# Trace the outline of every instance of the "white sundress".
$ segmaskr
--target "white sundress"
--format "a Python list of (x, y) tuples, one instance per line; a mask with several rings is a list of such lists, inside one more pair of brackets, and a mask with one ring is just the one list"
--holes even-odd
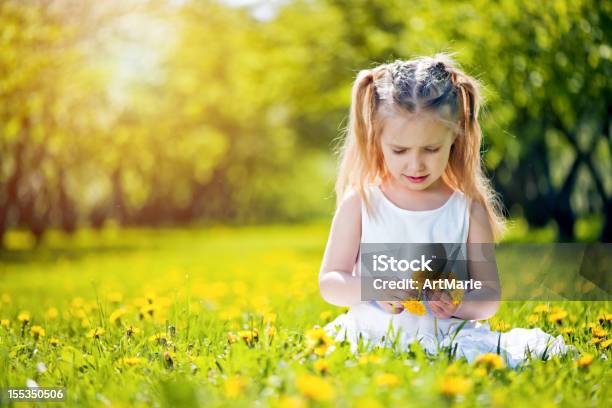
[[(348, 340), (354, 353), (360, 339), (370, 348), (377, 346), (389, 346), (393, 340), (397, 339), (396, 345), (405, 351), (413, 341), (419, 341), (427, 353), (434, 354), (441, 348), (450, 347), (457, 358), (463, 356), (471, 363), (479, 354), (499, 352), (509, 367), (516, 367), (529, 357), (540, 358), (544, 355), (564, 354), (570, 348), (565, 344), (562, 336), (552, 337), (538, 328), (528, 329), (516, 328), (504, 333), (492, 331), (487, 323), (455, 318), (435, 319), (425, 301), (426, 315), (420, 316), (404, 311), (398, 314), (391, 314), (379, 308), (375, 302), (362, 301), (325, 326), (324, 330), (337, 341)], [(442, 207), (425, 211), (413, 211), (400, 208), (391, 202), (376, 185), (369, 189), (369, 199), (375, 214), (375, 219), (369, 216), (363, 203), (361, 211), (362, 227), (361, 243), (466, 243), (469, 229), (469, 202), (463, 193), (456, 190)], [(393, 339), (389, 338), (388, 333), (395, 335)], [(462, 323), (462, 328), (456, 332)]]

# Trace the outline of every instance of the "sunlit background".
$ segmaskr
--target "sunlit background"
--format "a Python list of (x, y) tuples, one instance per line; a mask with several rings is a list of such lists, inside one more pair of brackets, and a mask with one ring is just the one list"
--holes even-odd
[(207, 223), (248, 224), (329, 221), (334, 205), (335, 149), (346, 125), (351, 83), (359, 69), (402, 58), (444, 51), (453, 53), (467, 71), (483, 82), (487, 104), (481, 118), (485, 136), (484, 161), (514, 223), (508, 240), (608, 241), (612, 240), (612, 138), (610, 129), (611, 89), (610, 3), (593, 1), (422, 2), (317, 0), (307, 1), (215, 1), (165, 0), (79, 1), (0, 1), (0, 238), (11, 248), (11, 231), (28, 231), (28, 246), (41, 241), (48, 230), (59, 229), (70, 233), (82, 227), (183, 225)]
[[(385, 62), (443, 51), (453, 53), (466, 71), (482, 81), (486, 103), (482, 114), (484, 162), (511, 220), (506, 242), (612, 241), (611, 30), (612, 2), (591, 0), (407, 1), (391, 0), (218, 1), (196, 0), (0, 0), (0, 244), (0, 382), (0, 407), (8, 403), (2, 390), (11, 387), (67, 387), (66, 406), (148, 407), (309, 406), (381, 407), (484, 406), (611, 406), (610, 368), (612, 360), (612, 308), (610, 302), (564, 301), (554, 293), (535, 301), (503, 302), (496, 314), (485, 322), (499, 339), (497, 349), (470, 362), (454, 359), (456, 343), (429, 355), (415, 342), (406, 349), (351, 350), (346, 343), (336, 342), (320, 328), (348, 310), (323, 301), (317, 279), (335, 202), (336, 149), (346, 127), (352, 81), (359, 70)], [(546, 349), (517, 371), (506, 366), (500, 334), (517, 328), (540, 329), (575, 347), (566, 355), (550, 359)], [(585, 288), (555, 269), (545, 275), (547, 257), (525, 251), (516, 269), (531, 282)]]

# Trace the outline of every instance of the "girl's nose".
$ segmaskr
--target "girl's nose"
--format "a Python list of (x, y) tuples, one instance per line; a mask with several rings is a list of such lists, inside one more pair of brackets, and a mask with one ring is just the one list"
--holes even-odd
[(425, 169), (425, 166), (421, 155), (417, 154), (415, 154), (410, 157), (407, 160), (405, 167), (409, 172), (417, 172), (421, 171)]

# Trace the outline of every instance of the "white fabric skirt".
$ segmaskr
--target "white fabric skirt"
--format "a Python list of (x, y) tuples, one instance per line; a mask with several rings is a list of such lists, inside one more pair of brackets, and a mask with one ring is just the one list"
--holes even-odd
[(435, 354), (442, 348), (456, 350), (455, 357), (464, 356), (470, 363), (479, 355), (486, 353), (495, 353), (499, 350), (507, 365), (514, 368), (526, 361), (529, 357), (538, 359), (565, 353), (572, 347), (565, 345), (562, 335), (554, 337), (537, 328), (530, 329), (516, 328), (504, 333), (490, 330), (488, 323), (482, 323), (453, 318), (447, 319), (435, 319), (428, 308), (426, 315), (418, 316), (405, 311), (398, 314), (390, 314), (380, 309), (375, 302), (364, 302), (350, 308), (348, 312), (339, 316), (333, 321), (327, 324), (324, 329), (336, 342), (345, 341), (349, 342), (352, 351), (356, 352), (360, 339), (368, 349), (375, 347), (391, 347), (397, 339), (396, 346), (406, 351), (411, 343), (418, 341), (427, 353)]

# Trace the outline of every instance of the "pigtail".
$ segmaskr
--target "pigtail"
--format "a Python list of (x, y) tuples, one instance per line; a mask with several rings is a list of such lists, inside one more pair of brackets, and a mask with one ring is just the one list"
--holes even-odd
[(374, 181), (376, 177), (384, 167), (384, 160), (380, 151), (376, 144), (376, 121), (377, 97), (374, 83), (377, 77), (378, 72), (373, 70), (363, 70), (358, 74), (352, 89), (352, 101), (348, 127), (343, 145), (340, 151), (340, 162), (339, 173), (336, 185), (336, 205), (339, 206), (348, 191), (353, 189), (359, 193), (368, 211), (371, 211), (366, 190), (366, 185)]
[(479, 85), (477, 81), (457, 70), (452, 70), (451, 79), (456, 89), (459, 105), (458, 132), (453, 147), (446, 174), (449, 183), (465, 193), (469, 197), (482, 205), (485, 209), (495, 237), (500, 237), (504, 230), (501, 200), (491, 185), (489, 179), (485, 176), (484, 167), (480, 153), (482, 134), (478, 119), (480, 106)]

